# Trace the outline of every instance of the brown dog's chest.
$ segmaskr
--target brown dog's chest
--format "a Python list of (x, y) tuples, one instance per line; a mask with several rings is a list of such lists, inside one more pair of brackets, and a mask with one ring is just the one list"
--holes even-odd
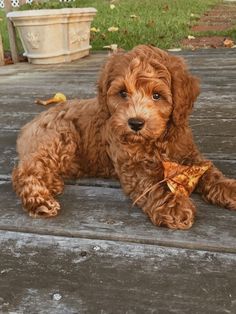
[(159, 154), (156, 148), (137, 144), (138, 145), (124, 145), (120, 143), (111, 143), (107, 149), (108, 154), (112, 162), (117, 173), (132, 173), (136, 174), (140, 176), (148, 175), (147, 174), (151, 177), (162, 179), (163, 177), (163, 169), (162, 162), (159, 156)]

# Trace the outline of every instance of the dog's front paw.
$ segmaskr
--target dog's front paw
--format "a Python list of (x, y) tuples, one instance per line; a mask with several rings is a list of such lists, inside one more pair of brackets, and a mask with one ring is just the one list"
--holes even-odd
[(194, 205), (191, 200), (187, 197), (173, 196), (173, 198), (167, 203), (153, 210), (151, 215), (149, 215), (153, 223), (158, 226), (164, 226), (173, 229), (188, 229), (192, 227), (194, 220), (196, 210)]
[(60, 206), (58, 202), (52, 198), (51, 199), (45, 200), (35, 208), (30, 210), (29, 211), (29, 215), (34, 218), (48, 218), (53, 217), (57, 215), (60, 209)]

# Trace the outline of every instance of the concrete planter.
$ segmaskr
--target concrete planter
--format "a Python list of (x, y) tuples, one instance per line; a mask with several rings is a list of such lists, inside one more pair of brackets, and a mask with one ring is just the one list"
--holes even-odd
[(8, 12), (7, 17), (11, 20), (18, 31), (25, 51), (25, 56), (27, 56), (30, 63), (37, 64), (50, 64), (68, 62), (78, 59), (89, 54), (89, 49), (92, 47), (89, 45), (90, 33), (90, 28), (91, 22), (96, 14), (96, 9), (92, 8), (68, 8), (63, 9), (35, 10)]

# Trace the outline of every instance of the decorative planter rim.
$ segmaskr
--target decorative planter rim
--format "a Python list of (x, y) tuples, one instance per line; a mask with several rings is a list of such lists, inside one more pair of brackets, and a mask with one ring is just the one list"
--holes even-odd
[(95, 15), (97, 11), (95, 8), (87, 7), (89, 8), (71, 8), (51, 9), (43, 9), (18, 11), (9, 12), (7, 15), (8, 18), (22, 18), (29, 17), (31, 18), (35, 16), (35, 17), (44, 16), (52, 16), (63, 15), (67, 16), (68, 15), (79, 14), (83, 15), (83, 14), (87, 15), (88, 14)]

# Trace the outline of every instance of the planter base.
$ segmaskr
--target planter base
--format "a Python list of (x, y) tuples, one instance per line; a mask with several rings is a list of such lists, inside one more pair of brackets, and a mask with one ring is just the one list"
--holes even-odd
[(47, 56), (49, 57), (43, 56), (34, 56), (36, 55), (31, 56), (30, 54), (24, 53), (24, 57), (25, 55), (28, 59), (28, 62), (33, 64), (37, 64), (37, 65), (41, 64), (43, 65), (50, 64), (67, 63), (84, 57), (89, 55), (89, 50), (91, 47), (92, 46), (88, 46), (90, 47), (84, 50), (73, 52), (68, 53), (70, 54), (62, 53), (61, 55), (53, 56)]

